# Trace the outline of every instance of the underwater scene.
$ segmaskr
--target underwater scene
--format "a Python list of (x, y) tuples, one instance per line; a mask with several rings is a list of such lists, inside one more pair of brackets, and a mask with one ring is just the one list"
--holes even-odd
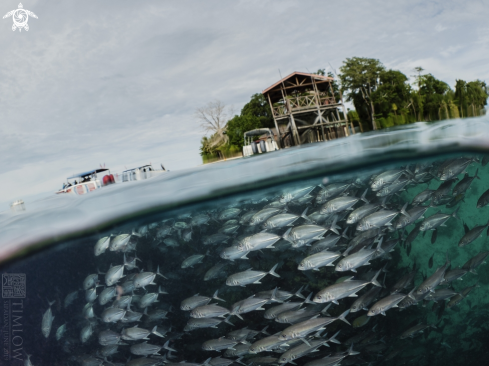
[(486, 262), (489, 227), (489, 155), (465, 152), (391, 161), (325, 175), (291, 178), (287, 182), (231, 193), (201, 201), (143, 213), (115, 221), (101, 229), (67, 238), (2, 264), (2, 363), (15, 365), (82, 365), (173, 366), (282, 365), (289, 364), (313, 366), (348, 365), (473, 365), (487, 362), (489, 335), (489, 272)]

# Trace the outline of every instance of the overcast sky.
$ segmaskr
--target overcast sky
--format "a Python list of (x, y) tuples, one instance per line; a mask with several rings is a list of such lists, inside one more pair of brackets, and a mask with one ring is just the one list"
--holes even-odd
[[(147, 0), (143, 1), (113, 0), (96, 1), (28, 0), (21, 4), (37, 15), (39, 19), (29, 18), (29, 32), (12, 31), (13, 18), (1, 19), (0, 27), (0, 211), (8, 209), (8, 203), (19, 198), (27, 199), (51, 194), (59, 188), (67, 176), (105, 164), (115, 172), (149, 162), (157, 166), (161, 162), (170, 170), (186, 169), (202, 164), (199, 153), (200, 139), (204, 134), (194, 116), (194, 110), (217, 98), (239, 111), (254, 93), (260, 92), (279, 79), (279, 68), (283, 76), (295, 71), (314, 71), (320, 68), (339, 68), (345, 58), (354, 56), (377, 58), (387, 66), (412, 76), (414, 67), (420, 66), (453, 87), (456, 79), (488, 79), (489, 49), (489, 0), (460, 1), (444, 0), (437, 1), (297, 0), (218, 0)], [(18, 1), (1, 0), (0, 16), (17, 8)]]

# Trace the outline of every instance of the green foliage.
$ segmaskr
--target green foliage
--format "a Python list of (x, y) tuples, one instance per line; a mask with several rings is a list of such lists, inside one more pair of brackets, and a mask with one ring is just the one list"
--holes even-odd
[(268, 102), (265, 98), (261, 93), (257, 93), (251, 96), (251, 100), (245, 105), (241, 111), (241, 116), (253, 116), (258, 118), (262, 127), (266, 127), (271, 128), (275, 127), (273, 118), (271, 110)]
[(262, 126), (260, 119), (260, 117), (250, 114), (243, 114), (243, 112), (241, 116), (236, 116), (228, 122), (227, 127), (227, 134), (229, 138), (229, 143), (242, 149), (244, 142), (244, 133), (251, 130), (261, 128)]

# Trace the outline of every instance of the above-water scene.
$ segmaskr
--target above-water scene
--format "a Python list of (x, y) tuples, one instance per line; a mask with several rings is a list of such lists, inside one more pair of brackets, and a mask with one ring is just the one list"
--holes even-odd
[(489, 119), (488, 114), (489, 0), (367, 1), (276, 0), (12, 1), (0, 1), (0, 230), (0, 366), (489, 366)]
[[(487, 237), (489, 233), (489, 154), (484, 153), (488, 122), (486, 117), (466, 122), (463, 128), (455, 122), (382, 132), (274, 153), (264, 157), (230, 161), (176, 177), (161, 176), (145, 182), (144, 196), (138, 196), (139, 186), (123, 186), (118, 192), (100, 189), (100, 197), (85, 195), (87, 201), (69, 200), (60, 205), (8, 218), (16, 233), (3, 231), (4, 237), (23, 249), (3, 260), (3, 292), (11, 290), (10, 310), (13, 315), (12, 329), (21, 328), (17, 340), (28, 353), (31, 364), (48, 365), (238, 365), (337, 365), (386, 364), (455, 365), (483, 360), (487, 351), (488, 297)], [(45, 236), (71, 220), (68, 211), (81, 215), (92, 210), (107, 195), (113, 206), (99, 207), (101, 224), (57, 236)], [(206, 174), (224, 174), (227, 169), (234, 178), (222, 183), (217, 191), (207, 191)], [(255, 171), (274, 164), (280, 167), (241, 183), (239, 171)], [(186, 199), (161, 196), (160, 188), (176, 186), (186, 193)], [(29, 229), (44, 241), (25, 240)], [(342, 162), (340, 169), (331, 159)], [(323, 154), (332, 148), (338, 153)]]

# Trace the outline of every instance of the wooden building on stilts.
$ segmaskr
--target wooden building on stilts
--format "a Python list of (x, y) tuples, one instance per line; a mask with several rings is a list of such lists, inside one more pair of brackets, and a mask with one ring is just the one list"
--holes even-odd
[(349, 124), (345, 107), (342, 98), (336, 100), (332, 85), (334, 78), (316, 74), (294, 72), (267, 88), (262, 93), (268, 101), (272, 112), (278, 137), (278, 144), (282, 148), (320, 141), (325, 141), (347, 136), (355, 132), (353, 126)]

